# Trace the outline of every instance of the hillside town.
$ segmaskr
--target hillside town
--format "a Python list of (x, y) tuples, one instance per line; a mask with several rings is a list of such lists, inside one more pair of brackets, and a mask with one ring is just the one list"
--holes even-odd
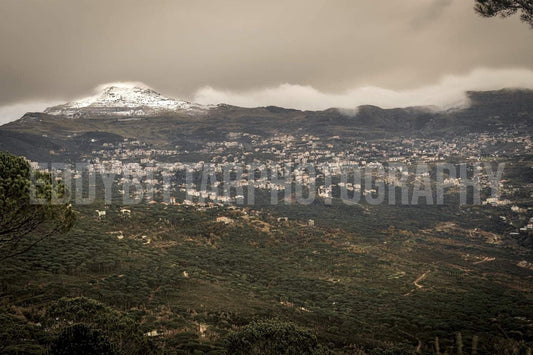
[[(136, 139), (126, 139), (116, 143), (104, 142), (100, 144), (98, 138), (90, 139), (95, 148), (80, 164), (62, 166), (71, 172), (73, 179), (83, 179), (84, 174), (95, 173), (112, 177), (116, 193), (131, 202), (138, 203), (139, 189), (144, 203), (182, 204), (203, 208), (209, 205), (239, 205), (294, 200), (294, 195), (299, 192), (296, 203), (309, 203), (317, 199), (325, 203), (339, 200), (349, 203), (429, 204), (446, 203), (448, 194), (463, 192), (463, 185), (475, 185), (479, 190), (479, 196), (461, 197), (461, 204), (477, 204), (501, 212), (500, 220), (518, 228), (510, 228), (512, 234), (533, 232), (531, 207), (526, 203), (533, 193), (533, 186), (523, 186), (505, 176), (505, 165), (533, 150), (531, 136), (510, 130), (496, 133), (473, 133), (452, 139), (403, 137), (368, 141), (342, 138), (338, 136), (323, 138), (311, 134), (293, 135), (283, 134), (264, 137), (247, 133), (233, 132), (217, 141), (211, 141), (196, 150), (183, 146), (167, 147), (156, 147)], [(404, 190), (412, 196), (395, 199), (396, 188)], [(438, 182), (442, 185), (440, 202), (435, 190), (439, 191)], [(433, 191), (422, 194), (425, 185)], [(458, 168), (457, 172), (450, 169), (451, 163)], [(379, 199), (385, 190), (387, 199)], [(438, 170), (443, 165), (448, 171)], [(415, 196), (416, 190), (424, 196)]]

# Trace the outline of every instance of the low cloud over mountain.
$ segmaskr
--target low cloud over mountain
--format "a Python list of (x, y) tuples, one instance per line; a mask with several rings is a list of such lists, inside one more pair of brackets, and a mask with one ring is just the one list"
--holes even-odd
[(434, 106), (438, 109), (458, 108), (468, 106), (467, 91), (476, 91), (495, 90), (505, 88), (524, 88), (533, 89), (533, 71), (522, 69), (491, 70), (487, 69), (478, 69), (464, 76), (445, 76), (436, 84), (409, 90), (391, 90), (378, 87), (360, 87), (340, 93), (326, 93), (305, 85), (284, 84), (274, 87), (237, 92), (209, 87), (205, 87), (197, 91), (193, 101), (204, 104), (226, 103), (239, 106), (252, 107), (272, 105), (305, 110), (320, 110), (333, 107), (342, 108), (354, 108), (361, 105), (373, 105), (388, 108), (416, 106)]

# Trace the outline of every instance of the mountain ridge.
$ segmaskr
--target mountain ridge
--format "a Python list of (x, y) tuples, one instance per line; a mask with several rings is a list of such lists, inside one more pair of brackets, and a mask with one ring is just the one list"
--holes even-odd
[[(335, 135), (346, 141), (406, 137), (466, 137), (472, 133), (503, 134), (507, 132), (519, 132), (533, 135), (533, 90), (504, 90), (468, 93), (472, 104), (467, 108), (445, 111), (436, 111), (428, 107), (415, 107), (386, 109), (375, 106), (360, 106), (356, 112), (348, 113), (338, 109), (329, 109), (321, 111), (303, 111), (272, 106), (249, 108), (227, 105), (211, 106), (197, 114), (184, 110), (145, 110), (146, 115), (124, 114), (125, 110), (120, 115), (106, 107), (102, 109), (89, 105), (81, 114), (72, 116), (44, 112), (28, 113), (18, 120), (0, 126), (0, 149), (26, 155), (30, 158), (43, 159), (43, 151), (50, 152), (45, 155), (51, 159), (75, 158), (88, 153), (98, 144), (102, 145), (101, 132), (125, 139), (135, 139), (155, 147), (165, 148), (178, 146), (185, 147), (198, 147), (214, 141), (223, 140), (231, 133), (239, 132), (258, 136), (262, 139), (282, 134), (308, 134), (328, 140)], [(98, 143), (79, 145), (78, 138), (87, 134), (96, 136)]]
[(63, 116), (76, 118), (93, 115), (122, 116), (148, 116), (160, 113), (166, 111), (181, 111), (193, 114), (200, 114), (207, 110), (212, 106), (193, 103), (187, 101), (169, 98), (150, 88), (144, 88), (136, 86), (130, 87), (111, 85), (103, 89), (99, 94), (78, 100), (55, 106), (46, 108), (43, 113), (58, 116)]

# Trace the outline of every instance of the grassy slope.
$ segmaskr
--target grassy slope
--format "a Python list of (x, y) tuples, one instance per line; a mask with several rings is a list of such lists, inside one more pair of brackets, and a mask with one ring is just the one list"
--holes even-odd
[[(510, 242), (497, 246), (487, 244), (482, 235), (469, 236), (469, 231), (455, 224), (443, 224), (422, 211), (413, 211), (423, 225), (418, 232), (408, 231), (402, 219), (370, 232), (360, 233), (330, 226), (319, 219), (315, 228), (297, 220), (280, 223), (271, 215), (244, 216), (237, 212), (224, 210), (198, 212), (179, 207), (136, 207), (131, 219), (121, 217), (117, 207), (111, 206), (104, 220), (98, 220), (92, 206), (79, 210), (80, 216), (78, 226), (64, 240), (49, 240), (18, 259), (2, 266), (3, 305), (27, 325), (32, 317), (36, 323), (45, 308), (62, 296), (86, 296), (100, 301), (135, 317), (146, 332), (157, 328), (166, 332), (157, 342), (173, 347), (216, 346), (227, 332), (254, 319), (278, 318), (292, 321), (316, 331), (322, 341), (336, 348), (357, 344), (370, 348), (414, 347), (420, 339), (426, 348), (437, 335), (443, 344), (452, 344), (453, 333), (460, 330), (467, 339), (476, 333), (485, 346), (503, 332), (532, 341), (531, 321), (533, 317), (532, 272), (515, 266), (518, 261), (531, 257), (531, 253)], [(213, 222), (217, 215), (231, 216), (237, 222), (229, 225)], [(365, 215), (355, 214), (351, 218), (353, 224), (366, 224)], [(203, 338), (199, 332), (200, 323), (208, 326)], [(112, 232), (122, 231), (125, 238), (120, 240)], [(496, 260), (479, 262), (487, 257)]]

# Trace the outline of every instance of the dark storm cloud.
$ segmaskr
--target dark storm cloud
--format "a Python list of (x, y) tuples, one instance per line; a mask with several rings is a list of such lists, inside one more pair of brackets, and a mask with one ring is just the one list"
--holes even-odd
[(116, 81), (140, 81), (171, 96), (209, 99), (208, 89), (223, 98), (242, 97), (268, 89), (285, 88), (284, 84), (303, 86), (332, 97), (358, 92), (359, 88), (371, 86), (401, 92), (436, 85), (449, 75), (470, 77), (477, 68), (492, 70), (512, 69), (533, 70), (533, 31), (516, 19), (482, 19), (475, 14), (469, 0), (338, 0), (248, 1), (170, 0), (1, 0), (0, 5), (0, 114), (16, 106), (44, 101), (59, 101), (87, 95), (99, 84)]

